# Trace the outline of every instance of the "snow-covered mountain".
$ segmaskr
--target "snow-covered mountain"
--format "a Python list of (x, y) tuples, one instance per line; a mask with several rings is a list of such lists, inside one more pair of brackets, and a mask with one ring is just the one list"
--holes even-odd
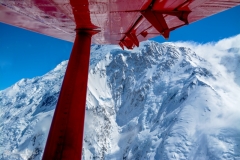
[[(164, 159), (240, 159), (240, 80), (239, 76), (240, 56), (240, 48), (227, 48), (228, 56), (221, 56), (218, 65), (211, 59), (205, 59), (189, 48), (179, 46), (179, 44), (169, 43), (160, 44), (152, 41), (142, 42), (140, 47), (133, 50), (122, 51), (118, 46), (108, 46), (92, 45), (91, 56), (86, 110), (83, 159), (87, 160), (94, 159), (112, 159), (116, 160), (129, 159), (155, 159), (159, 160)], [(41, 159), (55, 106), (66, 67), (68, 61), (64, 61), (53, 70), (43, 76), (30, 79), (23, 79), (12, 86), (0, 92), (0, 160), (27, 159)]]

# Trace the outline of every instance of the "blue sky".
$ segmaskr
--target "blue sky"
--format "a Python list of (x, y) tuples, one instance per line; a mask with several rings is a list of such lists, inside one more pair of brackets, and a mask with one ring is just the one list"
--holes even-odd
[[(23, 78), (32, 78), (36, 76), (40, 76), (46, 73), (52, 69), (63, 60), (68, 60), (71, 50), (73, 44), (69, 42), (64, 41), (32, 32), (11, 26), (1, 23), (0, 24), (0, 91), (12, 85), (18, 81)], [(240, 34), (240, 21), (239, 17), (240, 13), (240, 6), (231, 9), (215, 15), (196, 22), (187, 26), (178, 29), (172, 32), (168, 41), (192, 41), (200, 43), (215, 42), (221, 39), (233, 36)], [(161, 36), (151, 39), (160, 42), (166, 42)]]

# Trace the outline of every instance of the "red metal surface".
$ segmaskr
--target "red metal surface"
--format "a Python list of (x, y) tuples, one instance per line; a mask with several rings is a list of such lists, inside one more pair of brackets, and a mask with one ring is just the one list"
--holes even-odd
[[(74, 41), (75, 34), (74, 29), (84, 28), (93, 29), (97, 28), (102, 31), (92, 37), (92, 42), (98, 44), (118, 44), (126, 38), (131, 40), (134, 45), (132, 47), (128, 41), (129, 48), (131, 48), (139, 42), (161, 34), (159, 27), (154, 21), (145, 17), (139, 21), (139, 19), (142, 15), (143, 12), (150, 8), (154, 16), (158, 18), (163, 16), (169, 30), (171, 31), (188, 23), (190, 23), (220, 12), (240, 4), (240, 0), (100, 0), (102, 1), (96, 0), (0, 0), (0, 21), (6, 23), (23, 28), (72, 42)], [(125, 34), (133, 34), (134, 37), (128, 36)]]
[(43, 160), (80, 160), (81, 158), (83, 138), (84, 122), (85, 108), (88, 77), (88, 72), (90, 53), (91, 37), (94, 32), (90, 31), (79, 31), (77, 34), (72, 51), (71, 56), (69, 60), (68, 65), (62, 86), (59, 98), (54, 115), (49, 134), (44, 153)]

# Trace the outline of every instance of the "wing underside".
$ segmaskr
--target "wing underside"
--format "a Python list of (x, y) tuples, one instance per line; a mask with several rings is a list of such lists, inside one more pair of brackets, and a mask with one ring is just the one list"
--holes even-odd
[(33, 31), (64, 40), (73, 42), (75, 37), (75, 29), (90, 29), (99, 30), (100, 32), (92, 37), (92, 43), (99, 44), (118, 44), (122, 47), (133, 48), (134, 46), (138, 46), (139, 42), (160, 35), (167, 39), (172, 30), (228, 9), (240, 4), (240, 0), (0, 0), (0, 21), (12, 25)]

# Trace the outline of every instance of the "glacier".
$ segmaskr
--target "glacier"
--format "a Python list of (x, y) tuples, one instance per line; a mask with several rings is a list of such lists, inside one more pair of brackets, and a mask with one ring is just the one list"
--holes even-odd
[[(240, 64), (240, 49), (231, 47), (220, 50), (229, 54), (218, 56), (218, 61), (214, 63), (213, 59), (208, 59), (201, 57), (202, 49), (195, 50), (183, 43), (165, 43), (161, 44), (153, 41), (146, 41), (141, 43), (139, 48), (131, 50), (121, 50), (118, 46), (110, 45), (92, 45), (89, 74), (86, 109), (84, 140), (84, 145), (82, 159), (86, 160), (97, 159), (126, 160), (130, 159), (149, 160), (155, 159), (159, 160), (172, 159), (194, 159), (199, 160), (226, 159), (233, 160), (240, 159), (240, 74), (239, 70)], [(29, 79), (23, 79), (5, 90), (0, 91), (0, 160), (39, 160), (42, 156), (52, 118), (68, 61), (63, 61), (56, 68), (42, 76)]]

